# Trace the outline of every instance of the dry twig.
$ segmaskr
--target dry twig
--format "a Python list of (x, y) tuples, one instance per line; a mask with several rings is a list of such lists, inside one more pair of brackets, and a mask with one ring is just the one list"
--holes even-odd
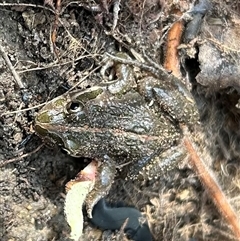
[(222, 213), (225, 219), (232, 229), (234, 234), (235, 234), (236, 239), (240, 241), (240, 223), (234, 211), (227, 198), (221, 189), (214, 177), (214, 176), (204, 163), (200, 158), (192, 144), (190, 140), (185, 135), (184, 140), (184, 144), (190, 156), (189, 161), (198, 177), (210, 195), (212, 199), (220, 213)]
[[(180, 19), (173, 24), (168, 32), (168, 34), (166, 44), (166, 51), (164, 65), (165, 69), (172, 72), (173, 75), (177, 77), (181, 77), (180, 66), (180, 61), (178, 55), (178, 46), (180, 45), (182, 36), (183, 28), (183, 21)], [(178, 10), (177, 15), (180, 16), (181, 14), (180, 10), (179, 12)]]
[(50, 12), (55, 13), (54, 10), (48, 7), (41, 5), (26, 3), (0, 3), (0, 6), (7, 7), (26, 7), (39, 8), (50, 11)]
[(2, 164), (1, 162), (0, 167), (2, 167), (10, 163), (12, 163), (20, 160), (24, 158), (33, 154), (34, 153), (38, 152), (45, 144), (46, 143), (43, 143), (34, 150), (28, 153), (21, 155), (21, 156), (6, 160), (7, 161), (2, 161)]
[(61, 0), (57, 0), (56, 2), (55, 13), (55, 20), (53, 26), (53, 28), (51, 36), (51, 40), (52, 42), (55, 55), (58, 57), (57, 47), (56, 46), (57, 32), (59, 23), (59, 19), (61, 8)]
[(10, 70), (14, 78), (16, 83), (19, 87), (20, 89), (24, 89), (24, 86), (22, 82), (20, 77), (13, 66), (5, 51), (4, 50), (4, 49), (0, 43), (0, 52), (6, 64)]
[(118, 14), (120, 10), (120, 4), (121, 0), (116, 0), (115, 2), (114, 0), (113, 15), (113, 24), (111, 32), (112, 30), (112, 34), (113, 33), (117, 25), (118, 19)]

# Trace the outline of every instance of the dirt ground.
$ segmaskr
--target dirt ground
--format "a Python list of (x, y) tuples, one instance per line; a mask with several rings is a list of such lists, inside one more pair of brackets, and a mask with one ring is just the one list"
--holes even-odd
[[(121, 0), (116, 26), (114, 30), (113, 1), (105, 1), (107, 6), (95, 7), (101, 1), (62, 1), (59, 14), (55, 47), (50, 37), (55, 26), (56, 15), (50, 0), (44, 5), (43, 1), (0, 1), (0, 43), (24, 85), (24, 90), (20, 89), (4, 60), (0, 55), (0, 234), (3, 241), (22, 241), (69, 240), (70, 229), (64, 217), (65, 184), (77, 174), (84, 165), (83, 159), (77, 159), (69, 156), (56, 147), (52, 149), (42, 146), (42, 140), (33, 133), (34, 116), (45, 102), (63, 93), (70, 88), (78, 84), (77, 88), (84, 89), (101, 81), (99, 70), (104, 53), (116, 50), (144, 56), (144, 52), (157, 64), (162, 65), (165, 57), (167, 31), (179, 16), (173, 15), (175, 8), (184, 13), (191, 9), (193, 2), (188, 1), (140, 0)], [(240, 5), (237, 1), (212, 1), (212, 6), (205, 16), (194, 49), (198, 51), (185, 61), (186, 67), (192, 77), (193, 93), (199, 109), (206, 139), (204, 144), (211, 153), (214, 161), (207, 164), (214, 174), (237, 215), (240, 216), (240, 124), (239, 98), (240, 82), (238, 78), (240, 70), (239, 52), (240, 40)], [(161, 173), (156, 180), (134, 181), (127, 181), (117, 178), (108, 196), (111, 201), (123, 201), (127, 204), (135, 206), (147, 216), (154, 240), (228, 241), (236, 239), (221, 213), (215, 206), (211, 198), (186, 160), (167, 173)], [(101, 233), (86, 222), (83, 240), (123, 240), (121, 233), (112, 234), (108, 232)], [(192, 53), (184, 52), (184, 46), (180, 51), (184, 59)]]

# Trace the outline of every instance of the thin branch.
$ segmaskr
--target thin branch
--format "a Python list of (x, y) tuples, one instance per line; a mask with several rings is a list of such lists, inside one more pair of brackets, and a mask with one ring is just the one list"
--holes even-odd
[(31, 107), (19, 110), (8, 112), (7, 112), (0, 114), (0, 116), (3, 116), (13, 114), (19, 113), (35, 109), (43, 106), (50, 102), (49, 100), (49, 102), (45, 102), (41, 104)]
[(55, 20), (53, 26), (51, 37), (51, 39), (53, 46), (54, 52), (57, 57), (58, 58), (59, 58), (57, 49), (56, 44), (57, 34), (59, 22), (59, 18), (61, 9), (61, 0), (56, 0), (55, 15)]
[(2, 167), (10, 163), (17, 162), (15, 161), (20, 161), (22, 159), (35, 153), (39, 151), (45, 144), (46, 143), (42, 143), (41, 145), (36, 148), (36, 149), (28, 153), (24, 154), (21, 156), (6, 160), (7, 161), (2, 161), (2, 164), (1, 162), (0, 167)]
[(162, 67), (160, 65), (158, 69), (155, 69), (157, 68), (151, 66), (144, 63), (139, 62), (135, 60), (127, 59), (126, 59), (112, 55), (108, 53), (106, 53), (107, 56), (111, 58), (111, 59), (116, 61), (120, 63), (127, 64), (131, 65), (136, 66), (146, 71), (148, 71), (152, 73), (153, 74), (158, 77), (159, 76), (165, 75), (165, 77), (169, 75), (167, 74), (166, 70)]
[[(180, 19), (173, 24), (169, 30), (168, 33), (166, 44), (166, 50), (164, 64), (165, 69), (172, 72), (172, 74), (176, 76), (177, 77), (181, 77), (180, 66), (180, 62), (178, 54), (178, 46), (180, 45), (182, 37), (183, 27), (184, 29), (183, 23), (184, 22)], [(177, 11), (177, 15), (180, 16), (182, 12), (178, 11)]]
[(20, 77), (13, 66), (5, 51), (4, 50), (4, 49), (1, 44), (0, 42), (0, 52), (6, 64), (10, 70), (14, 78), (17, 85), (18, 85), (20, 89), (24, 89), (24, 86), (22, 82)]
[(98, 69), (101, 68), (101, 65), (97, 66), (96, 68), (89, 72), (89, 74), (84, 77), (77, 83), (72, 87), (64, 94), (66, 94), (73, 90), (79, 85), (92, 74)]
[(48, 7), (41, 5), (34, 4), (22, 3), (0, 3), (0, 6), (7, 7), (15, 7), (13, 6), (20, 7), (26, 7), (39, 8), (50, 11), (51, 12), (54, 14), (55, 14), (55, 11), (52, 9)]
[(234, 233), (236, 238), (240, 241), (240, 223), (233, 209), (224, 193), (221, 189), (214, 177), (214, 176), (204, 163), (200, 158), (188, 137), (184, 136), (184, 144), (190, 155), (189, 161), (198, 177), (210, 195), (210, 196), (214, 202), (219, 211), (219, 212), (223, 214), (223, 216), (232, 229), (233, 233)]
[[(51, 102), (52, 100), (45, 102), (41, 104), (31, 107), (19, 110), (8, 112), (7, 112), (0, 114), (0, 116), (6, 116), (4, 115), (14, 114), (27, 111), (41, 107)], [(68, 90), (65, 94), (67, 94), (68, 93), (74, 89), (86, 79), (90, 77), (89, 76), (93, 73), (102, 66), (100, 65), (98, 66), (90, 72), (89, 73), (88, 75), (84, 76), (81, 80)]]
[(61, 63), (52, 63), (44, 66), (34, 67), (36, 68), (31, 68), (23, 70), (19, 70), (18, 73), (22, 73), (34, 71), (45, 70), (49, 68), (53, 68), (63, 66), (69, 64), (73, 64), (80, 60), (84, 58), (92, 57), (93, 58), (101, 55), (99, 54), (90, 54), (86, 55), (83, 55), (73, 60), (68, 61)]
[(120, 6), (121, 0), (116, 0), (115, 2), (114, 0), (113, 15), (113, 24), (111, 32), (115, 32), (114, 31), (117, 25), (118, 19), (118, 15), (120, 10)]

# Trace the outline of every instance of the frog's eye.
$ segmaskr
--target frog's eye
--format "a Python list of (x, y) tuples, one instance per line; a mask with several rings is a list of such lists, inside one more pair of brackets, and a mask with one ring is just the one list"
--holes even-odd
[(75, 113), (80, 111), (81, 109), (82, 111), (82, 107), (83, 107), (81, 103), (76, 101), (77, 102), (70, 102), (68, 106), (68, 111), (71, 113)]

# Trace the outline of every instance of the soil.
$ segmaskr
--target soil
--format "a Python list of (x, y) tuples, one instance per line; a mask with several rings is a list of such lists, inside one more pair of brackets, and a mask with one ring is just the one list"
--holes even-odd
[[(127, 52), (133, 56), (144, 56), (145, 52), (155, 63), (162, 65), (164, 61), (166, 35), (167, 31), (179, 16), (174, 15), (174, 9), (180, 9), (183, 14), (192, 8), (192, 1), (122, 0), (114, 29), (114, 1), (87, 1), (87, 3), (66, 0), (61, 3), (59, 17), (55, 13), (55, 3), (51, 1), (8, 1), (0, 1), (0, 43), (22, 81), (25, 89), (20, 89), (4, 59), (0, 57), (0, 233), (2, 241), (33, 240), (69, 240), (70, 229), (65, 219), (64, 212), (65, 184), (71, 179), (86, 165), (84, 160), (71, 157), (56, 147), (51, 149), (41, 145), (43, 141), (34, 134), (34, 119), (39, 109), (48, 101), (76, 85), (80, 89), (84, 89), (102, 81), (99, 68), (106, 52), (120, 51)], [(240, 154), (239, 147), (240, 139), (239, 126), (240, 122), (239, 99), (240, 82), (237, 77), (239, 72), (239, 59), (240, 5), (237, 1), (211, 1), (212, 5), (204, 20), (196, 41), (187, 50), (198, 49), (191, 58), (187, 58), (189, 54), (184, 47), (180, 51), (192, 83), (194, 96), (200, 112), (206, 138), (205, 146), (210, 150), (214, 160), (207, 164), (216, 177), (225, 194), (234, 208), (237, 216), (240, 216)], [(143, 212), (148, 219), (154, 240), (187, 240), (191, 241), (210, 240), (236, 240), (222, 213), (217, 210), (212, 198), (201, 184), (197, 176), (186, 160), (167, 173), (161, 173), (156, 180), (133, 181), (117, 178), (107, 198), (114, 202), (124, 201), (128, 205), (134, 206)], [(86, 219), (84, 234), (82, 240), (123, 240), (123, 233), (101, 232), (89, 224)], [(57, 23), (56, 41), (52, 43), (52, 33)]]

